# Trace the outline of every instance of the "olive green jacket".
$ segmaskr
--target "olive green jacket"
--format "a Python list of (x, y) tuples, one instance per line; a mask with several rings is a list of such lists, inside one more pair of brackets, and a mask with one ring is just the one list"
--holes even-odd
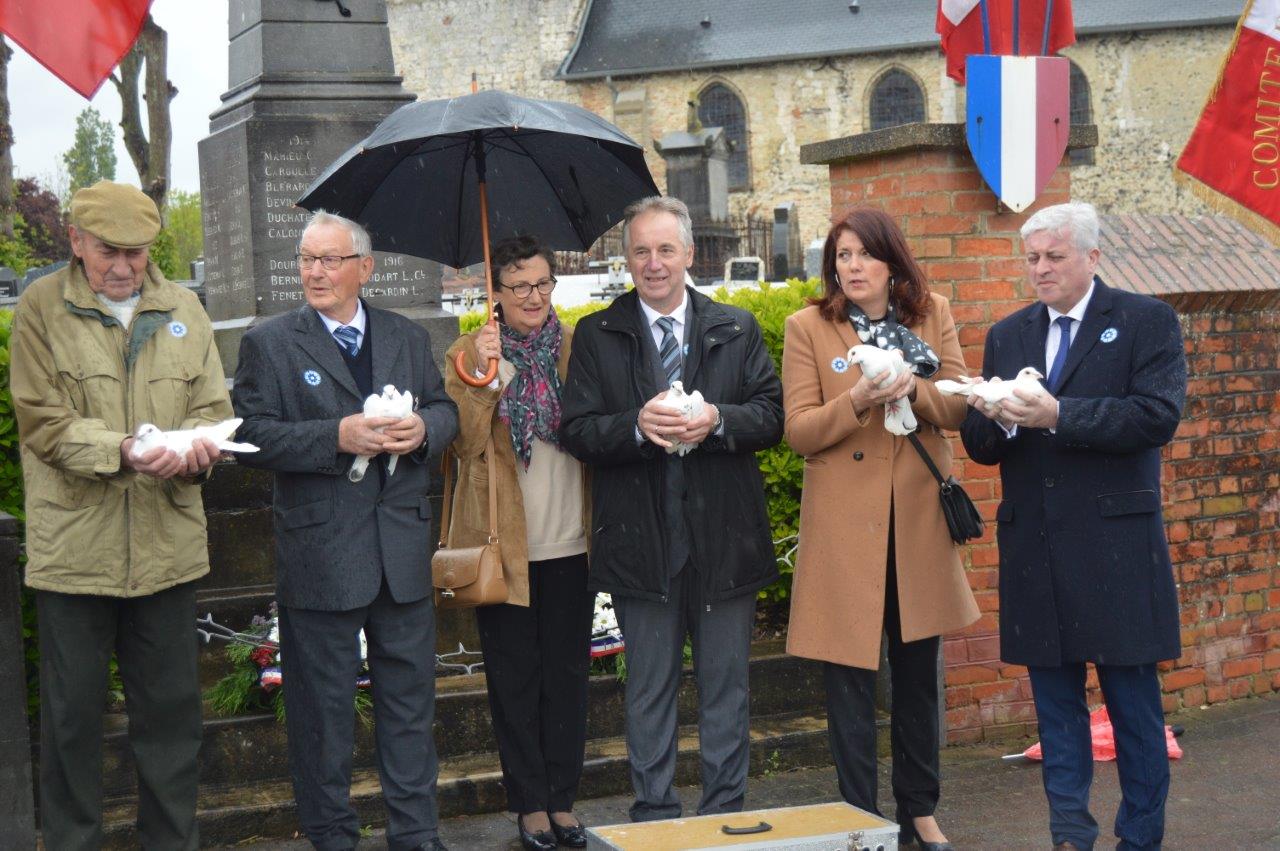
[(166, 430), (225, 420), (233, 415), (209, 319), (193, 293), (166, 280), (151, 263), (130, 328), (126, 330), (101, 305), (88, 285), (81, 263), (74, 261), (66, 268), (40, 279), (24, 292), (15, 311), (11, 341), (11, 391), (19, 432), (27, 518), (27, 586), (45, 591), (127, 597), (148, 595), (204, 575), (209, 569), (205, 520), (199, 483), (184, 479), (159, 480), (121, 469), (120, 443), (146, 421)]

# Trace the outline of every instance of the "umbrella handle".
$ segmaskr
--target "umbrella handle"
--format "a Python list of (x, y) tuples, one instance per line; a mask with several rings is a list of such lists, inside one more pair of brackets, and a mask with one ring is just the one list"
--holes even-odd
[(498, 359), (490, 358), (486, 373), (481, 377), (476, 377), (474, 373), (466, 369), (464, 362), (465, 352), (459, 351), (455, 358), (454, 363), (455, 370), (460, 380), (470, 386), (479, 388), (489, 385), (497, 375), (498, 367)]
[[(486, 285), (487, 307), (486, 324), (494, 321), (493, 311), (494, 297), (493, 280), (490, 256), (490, 240), (488, 222), (487, 189), (484, 174), (483, 158), (484, 154), (481, 140), (477, 137), (475, 141), (477, 162), (479, 206)], [(494, 358), (490, 359), (486, 373), (478, 379), (473, 373), (466, 370), (463, 361), (463, 352), (460, 351), (455, 358), (454, 364), (457, 375), (467, 385), (478, 388), (489, 385), (497, 375), (498, 367), (498, 360)]]

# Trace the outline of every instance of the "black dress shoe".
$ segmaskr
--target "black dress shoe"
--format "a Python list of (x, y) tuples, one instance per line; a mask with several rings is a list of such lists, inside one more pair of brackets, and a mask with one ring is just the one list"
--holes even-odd
[(584, 826), (580, 823), (570, 826), (562, 826), (552, 820), (552, 829), (559, 845), (572, 848), (585, 848), (587, 844), (587, 838)]
[(900, 825), (899, 842), (900, 848), (914, 845), (923, 851), (955, 851), (954, 846), (948, 842), (931, 842), (923, 840), (916, 834), (913, 823), (908, 817), (907, 823)]
[(447, 846), (438, 838), (434, 838), (417, 846), (413, 851), (448, 851)]
[(517, 826), (522, 847), (528, 851), (553, 851), (557, 846), (556, 835), (548, 831), (539, 831), (535, 833), (531, 833), (524, 828), (522, 815), (517, 814)]
[(430, 840), (420, 845), (418, 851), (448, 851), (447, 847), (438, 837)]

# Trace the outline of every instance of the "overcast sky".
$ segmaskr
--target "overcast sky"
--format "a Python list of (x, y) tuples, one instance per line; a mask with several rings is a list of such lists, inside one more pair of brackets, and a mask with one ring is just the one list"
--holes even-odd
[[(173, 130), (171, 187), (196, 192), (199, 186), (197, 142), (208, 134), (209, 116), (220, 104), (220, 95), (227, 89), (227, 41), (228, 23), (227, 0), (153, 0), (152, 17), (168, 32), (168, 76), (179, 92), (170, 105)], [(113, 84), (108, 79), (89, 103), (14, 44), (6, 39), (15, 52), (9, 66), (8, 90), (14, 136), (13, 157), (16, 177), (53, 178), (63, 154), (73, 143), (76, 116), (90, 103), (116, 127), (117, 180), (137, 183), (137, 174), (124, 147), (119, 129), (120, 99)]]

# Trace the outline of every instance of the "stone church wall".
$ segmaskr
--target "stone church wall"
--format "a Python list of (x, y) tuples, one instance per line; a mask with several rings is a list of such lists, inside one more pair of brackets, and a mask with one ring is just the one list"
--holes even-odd
[[(882, 74), (895, 66), (911, 74), (923, 89), (927, 122), (964, 120), (964, 90), (945, 77), (940, 54), (934, 50), (914, 50), (740, 67), (572, 82), (553, 78), (573, 46), (584, 0), (388, 0), (395, 63), (408, 89), (427, 99), (468, 93), (473, 69), (482, 87), (577, 103), (613, 121), (648, 149), (649, 164), (660, 187), (665, 185), (664, 163), (651, 147), (665, 133), (686, 128), (689, 100), (713, 82), (723, 83), (736, 92), (745, 105), (750, 155), (750, 189), (730, 193), (730, 212), (769, 216), (776, 203), (796, 201), (804, 242), (825, 231), (831, 192), (826, 168), (799, 164), (800, 145), (867, 130), (871, 87)], [(1231, 27), (1221, 26), (1084, 37), (1064, 53), (1079, 65), (1090, 82), (1093, 116), (1100, 135), (1095, 164), (1074, 166), (1072, 178), (1077, 197), (1094, 201), (1103, 212), (1207, 212), (1200, 201), (1172, 180), (1173, 163), (1189, 135), (1232, 35)]]

